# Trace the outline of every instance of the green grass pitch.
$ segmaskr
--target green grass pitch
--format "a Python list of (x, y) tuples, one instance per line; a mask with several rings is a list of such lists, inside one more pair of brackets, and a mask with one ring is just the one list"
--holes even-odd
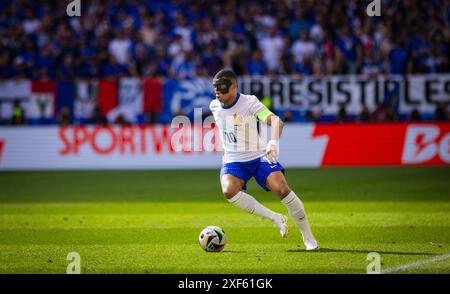
[[(221, 195), (218, 170), (166, 171), (100, 171), (78, 172), (0, 172), (0, 273), (66, 273), (67, 253), (74, 251), (81, 255), (81, 273), (366, 273), (368, 252), (378, 252), (381, 256), (381, 268), (385, 269), (450, 253), (450, 167), (387, 167), (382, 168), (349, 168), (287, 169), (286, 176), (291, 187), (302, 199), (307, 211), (313, 231), (322, 248), (319, 252), (305, 252), (300, 235), (292, 219), (289, 220), (291, 232), (284, 240), (271, 222), (248, 214), (229, 204)], [(200, 231), (207, 225), (216, 225), (224, 228), (229, 241), (222, 253), (206, 253), (200, 248), (197, 237)], [(274, 194), (262, 191), (252, 179), (248, 192), (271, 209), (288, 214)], [(450, 273), (450, 258), (405, 270), (398, 273)]]

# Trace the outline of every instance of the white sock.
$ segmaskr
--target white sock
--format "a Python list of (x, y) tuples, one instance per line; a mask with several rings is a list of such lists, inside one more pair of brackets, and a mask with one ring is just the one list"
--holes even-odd
[(230, 199), (227, 200), (236, 206), (249, 213), (259, 216), (264, 217), (273, 221), (277, 216), (277, 214), (261, 204), (254, 198), (250, 195), (242, 191), (238, 193)]
[(285, 197), (280, 201), (285, 205), (288, 210), (290, 214), (297, 224), (303, 237), (303, 240), (308, 239), (314, 238), (311, 231), (310, 226), (308, 222), (305, 210), (303, 205), (301, 201), (297, 195), (292, 191)]

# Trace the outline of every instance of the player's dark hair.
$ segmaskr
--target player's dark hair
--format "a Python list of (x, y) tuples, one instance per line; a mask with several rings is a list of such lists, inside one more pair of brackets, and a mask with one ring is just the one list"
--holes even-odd
[(228, 69), (221, 69), (214, 77), (214, 81), (218, 80), (223, 78), (231, 80), (232, 82), (236, 82), (237, 81), (237, 77), (235, 73), (232, 70)]

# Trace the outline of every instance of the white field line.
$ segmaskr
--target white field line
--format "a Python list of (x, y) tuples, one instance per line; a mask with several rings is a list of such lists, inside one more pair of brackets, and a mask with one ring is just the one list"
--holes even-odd
[(445, 259), (450, 258), (450, 253), (446, 253), (448, 254), (433, 257), (428, 259), (420, 260), (416, 262), (410, 263), (403, 265), (385, 269), (380, 272), (382, 274), (388, 274), (390, 273), (408, 269), (411, 268), (421, 266), (425, 264), (437, 262)]

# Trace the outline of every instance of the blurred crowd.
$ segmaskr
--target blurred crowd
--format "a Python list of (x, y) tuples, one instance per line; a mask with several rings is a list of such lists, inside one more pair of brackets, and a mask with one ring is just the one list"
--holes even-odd
[[(70, 1), (38, 0), (0, 0), (0, 79), (32, 79), (36, 81), (134, 77), (150, 78), (161, 77), (183, 79), (201, 76), (211, 77), (223, 67), (231, 68), (239, 75), (293, 75), (318, 77), (343, 74), (364, 74), (370, 77), (392, 74), (415, 74), (450, 73), (450, 0), (381, 0), (381, 17), (368, 17), (366, 10), (369, 0), (248, 0), (242, 1), (190, 0), (81, 0), (81, 17), (69, 17), (65, 12)], [(349, 117), (343, 107), (333, 119), (338, 122), (422, 121), (422, 115), (415, 109), (407, 118), (399, 118), (393, 105), (379, 105), (375, 111), (364, 110), (357, 116)], [(438, 121), (448, 121), (450, 117), (445, 104), (439, 104), (432, 119)], [(19, 102), (14, 107), (13, 124), (25, 123), (23, 110)], [(303, 117), (308, 121), (322, 121), (320, 111), (308, 110)], [(282, 115), (287, 122), (293, 119), (289, 110)], [(72, 122), (63, 112), (60, 120)]]
[(450, 72), (449, 57), (450, 47), (450, 0), (381, 0), (381, 17), (369, 17), (366, 13), (366, 7), (372, 1), (358, 0), (304, 0), (226, 1), (204, 0), (127, 0), (81, 0), (81, 17), (68, 17), (65, 11), (69, 1), (54, 1), (0, 0), (0, 78), (64, 79), (109, 77), (118, 78), (125, 76), (187, 78), (197, 76), (210, 76), (223, 67), (231, 67), (239, 75), (302, 75), (363, 74), (374, 75), (387, 74), (430, 73)]

